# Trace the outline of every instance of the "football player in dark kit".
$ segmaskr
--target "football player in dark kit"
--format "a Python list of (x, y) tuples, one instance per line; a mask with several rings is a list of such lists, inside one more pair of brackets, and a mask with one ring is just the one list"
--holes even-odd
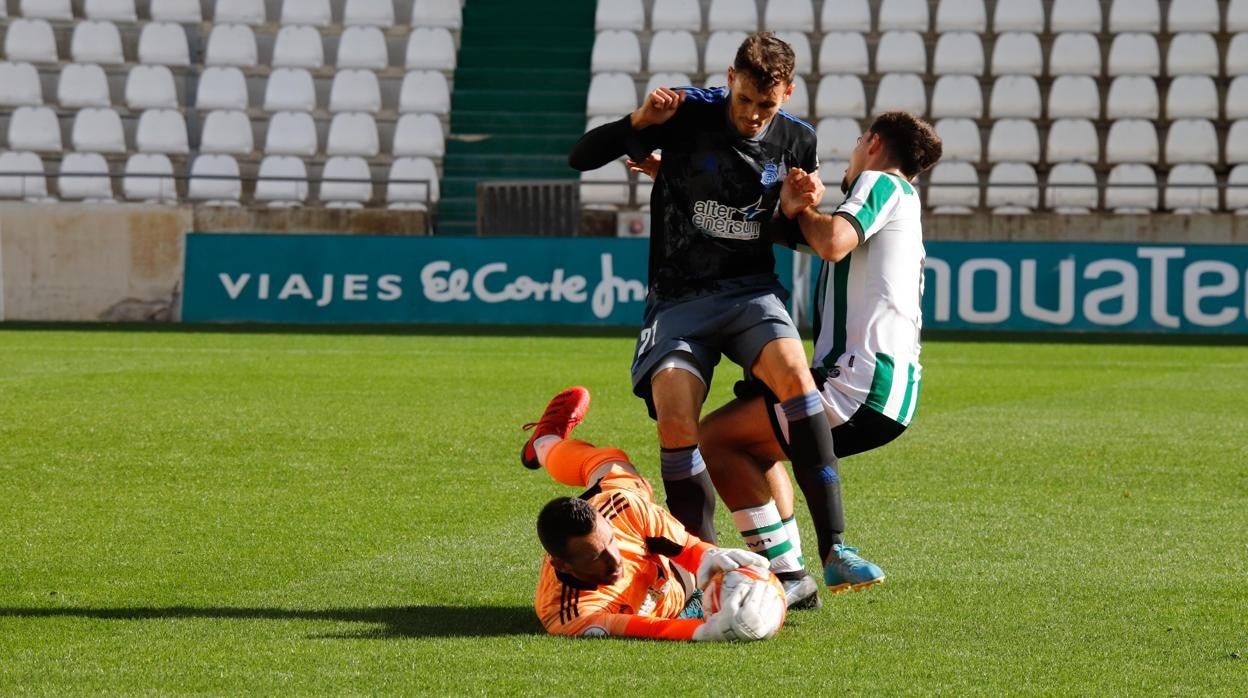
[[(663, 153), (653, 192), (647, 308), (632, 367), (634, 389), (657, 422), (664, 485), (671, 514), (701, 539), (714, 542), (714, 489), (698, 448), (698, 420), (715, 367), (723, 354), (767, 385), (781, 401), (790, 424), (795, 475), (811, 510), (823, 563), (857, 582), (884, 575), (879, 568), (840, 546), (840, 533), (844, 530), (839, 473), (828, 424), (800, 337), (784, 305), (789, 296), (774, 273), (773, 232), (789, 225), (778, 208), (780, 189), (790, 167), (812, 172), (818, 169), (815, 131), (810, 125), (779, 110), (792, 93), (795, 65), (793, 49), (769, 32), (750, 35), (740, 47), (728, 72), (728, 88), (657, 88), (634, 113), (586, 133), (572, 149), (568, 163), (577, 170), (592, 170), (624, 155), (640, 163), (658, 149)], [(743, 533), (769, 530), (767, 556), (775, 562), (785, 551), (785, 531), (773, 503), (770, 510), (733, 518)], [(817, 603), (817, 585), (792, 554), (790, 564), (771, 567), (785, 583), (792, 604)], [(521, 459), (537, 467), (527, 445)]]

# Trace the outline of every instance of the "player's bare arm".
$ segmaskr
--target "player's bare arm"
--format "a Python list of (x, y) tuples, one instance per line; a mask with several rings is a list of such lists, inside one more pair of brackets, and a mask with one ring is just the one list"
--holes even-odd
[(781, 190), (781, 206), (786, 216), (796, 219), (808, 246), (822, 259), (835, 262), (841, 260), (860, 243), (858, 232), (852, 223), (839, 213), (830, 215), (819, 212), (816, 207), (826, 189), (817, 173), (806, 173), (799, 170), (791, 170)]

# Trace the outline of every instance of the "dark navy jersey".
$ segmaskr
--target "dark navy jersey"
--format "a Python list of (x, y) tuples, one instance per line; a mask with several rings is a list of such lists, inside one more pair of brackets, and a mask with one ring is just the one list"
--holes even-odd
[(729, 92), (727, 88), (702, 89), (685, 87), (686, 98), (674, 116), (665, 123), (636, 132), (627, 118), (588, 132), (574, 148), (569, 162), (578, 169), (593, 169), (626, 153), (635, 161), (644, 160), (653, 150), (662, 149), (662, 164), (652, 192), (652, 218), (649, 264), (649, 283), (652, 296), (669, 300), (713, 293), (749, 283), (769, 283), (775, 281), (772, 242), (763, 227), (776, 214), (780, 189), (789, 167), (799, 167), (811, 173), (818, 169), (815, 131), (809, 124), (781, 111), (756, 138), (742, 137), (729, 119)]

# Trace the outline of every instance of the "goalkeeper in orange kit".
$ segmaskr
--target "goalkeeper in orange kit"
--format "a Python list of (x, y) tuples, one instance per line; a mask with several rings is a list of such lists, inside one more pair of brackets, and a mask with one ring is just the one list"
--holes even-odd
[(722, 611), (703, 619), (696, 591), (712, 574), (751, 565), (766, 574), (769, 562), (759, 555), (740, 549), (717, 548), (689, 533), (669, 513), (654, 503), (651, 485), (639, 475), (623, 451), (566, 438), (584, 417), (590, 401), (588, 390), (574, 386), (553, 397), (522, 453), (522, 461), (530, 468), (544, 467), (551, 477), (564, 484), (590, 488), (578, 497), (556, 497), (543, 508), (537, 522), (538, 535), (547, 554), (543, 561), (534, 604), (542, 624), (550, 634), (587, 637), (604, 636), (703, 641), (747, 640), (767, 636), (778, 621), (759, 595), (744, 593), (723, 603)]

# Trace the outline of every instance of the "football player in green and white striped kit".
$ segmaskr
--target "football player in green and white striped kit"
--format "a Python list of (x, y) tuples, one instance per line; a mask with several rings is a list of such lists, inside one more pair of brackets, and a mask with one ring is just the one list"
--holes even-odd
[[(816, 295), (816, 341), (812, 370), (828, 417), (837, 459), (882, 446), (901, 434), (916, 414), (921, 379), (920, 348), (922, 277), (925, 254), (921, 226), (921, 202), (912, 180), (939, 160), (942, 143), (929, 124), (904, 111), (880, 114), (854, 148), (841, 187), (846, 197), (831, 215), (816, 210), (824, 191), (818, 175), (790, 169), (781, 196), (782, 211), (797, 224), (788, 226), (788, 242), (825, 260)], [(751, 549), (771, 558), (774, 568), (785, 569), (801, 563), (800, 541), (793, 513), (792, 487), (779, 461), (789, 459), (787, 419), (778, 401), (761, 386), (745, 383), (738, 391), (739, 397), (707, 417), (702, 424), (702, 449), (718, 490)], [(818, 538), (834, 542), (822, 561), (825, 583), (834, 592), (883, 582), (884, 571), (843, 544), (844, 521), (839, 469), (834, 470), (836, 496), (825, 502), (808, 502)]]

